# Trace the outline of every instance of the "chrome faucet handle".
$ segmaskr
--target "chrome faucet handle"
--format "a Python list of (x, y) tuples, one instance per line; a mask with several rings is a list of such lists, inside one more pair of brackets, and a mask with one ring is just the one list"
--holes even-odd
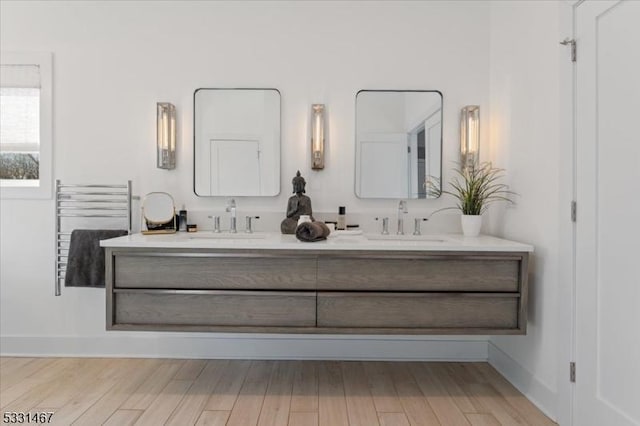
[(212, 219), (213, 223), (213, 231), (211, 231), (215, 233), (219, 233), (221, 232), (220, 227), (220, 216), (212, 215), (208, 215), (208, 218)]
[(252, 219), (258, 219), (261, 217), (257, 216), (245, 216), (246, 223), (245, 228), (245, 233), (253, 233), (252, 224)]
[(419, 217), (414, 219), (414, 230), (413, 234), (414, 236), (418, 236), (421, 235), (420, 224), (422, 221), (426, 221), (429, 219), (427, 218), (419, 218)]
[[(381, 235), (388, 235), (389, 233), (388, 227), (389, 223), (389, 219), (388, 217), (384, 217), (383, 219), (382, 217), (382, 228)], [(380, 219), (377, 216), (375, 219), (376, 221)]]

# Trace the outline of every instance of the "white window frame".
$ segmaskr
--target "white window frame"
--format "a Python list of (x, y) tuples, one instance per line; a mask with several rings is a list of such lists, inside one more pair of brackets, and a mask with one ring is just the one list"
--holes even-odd
[(35, 186), (27, 186), (11, 185), (10, 180), (2, 180), (0, 184), (0, 198), (5, 199), (52, 199), (53, 153), (52, 114), (52, 54), (48, 52), (1, 52), (0, 57), (0, 64), (5, 65), (37, 65), (40, 69), (40, 108), (39, 175), (39, 184)]

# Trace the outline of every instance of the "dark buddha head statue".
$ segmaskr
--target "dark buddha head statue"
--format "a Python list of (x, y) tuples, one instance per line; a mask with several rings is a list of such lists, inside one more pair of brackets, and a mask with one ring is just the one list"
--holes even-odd
[(298, 170), (295, 177), (292, 179), (293, 189), (293, 193), (305, 193), (305, 189), (306, 183), (305, 179), (302, 177), (300, 171)]

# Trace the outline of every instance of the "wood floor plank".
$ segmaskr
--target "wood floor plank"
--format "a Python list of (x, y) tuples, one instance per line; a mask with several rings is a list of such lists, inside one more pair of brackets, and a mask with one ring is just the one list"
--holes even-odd
[(4, 379), (5, 375), (11, 374), (16, 371), (17, 371), (28, 364), (34, 361), (35, 358), (25, 357), (12, 357), (14, 358), (9, 358), (4, 363), (0, 365), (2, 367), (0, 370), (0, 379)]
[(344, 386), (342, 375), (342, 369), (339, 362), (333, 362), (327, 361), (318, 363), (318, 382), (319, 404), (319, 426), (349, 426)]
[[(365, 362), (364, 367), (365, 373), (367, 377), (370, 391), (372, 395), (375, 407), (378, 413), (403, 413), (404, 411), (401, 403), (399, 399), (391, 377), (388, 373), (386, 363), (378, 362)], [(389, 418), (393, 418), (393, 416), (386, 416)]]
[[(135, 365), (135, 368), (131, 369), (127, 375), (118, 379), (118, 381), (114, 387), (94, 404), (77, 419), (75, 423), (82, 424), (101, 424), (109, 419), (118, 409), (133, 393), (157, 368), (161, 361), (156, 359), (154, 360), (138, 360)], [(126, 412), (120, 415), (131, 414), (131, 412)], [(138, 410), (131, 410), (135, 413)], [(134, 422), (138, 417), (136, 415)]]
[(449, 426), (470, 426), (469, 422), (462, 411), (458, 407), (447, 391), (446, 387), (438, 378), (434, 372), (442, 368), (435, 363), (410, 363), (409, 367), (413, 376), (430, 406), (433, 410), (441, 424)]
[(135, 423), (135, 425), (154, 426), (161, 425), (165, 423), (193, 383), (191, 380), (171, 380), (162, 390)]
[(292, 394), (291, 407), (292, 412), (318, 412), (318, 363), (314, 361), (298, 361), (296, 365)]
[(469, 377), (465, 377), (466, 371), (457, 368), (459, 364), (455, 363), (445, 363), (445, 369), (449, 378), (454, 382), (457, 387), (456, 392), (462, 391), (463, 397), (459, 397), (457, 400), (458, 406), (464, 406), (463, 412), (467, 413), (486, 414), (490, 414), (487, 409), (469, 389), (469, 384), (478, 383), (474, 380), (469, 380)]
[(472, 426), (501, 426), (501, 423), (497, 421), (497, 420), (493, 415), (489, 414), (476, 414), (471, 413), (465, 414)]
[(459, 384), (455, 377), (455, 373), (450, 368), (450, 363), (446, 363), (437, 363), (438, 368), (432, 370), (435, 375), (444, 386), (458, 408), (464, 413), (478, 413), (477, 409)]
[(268, 385), (258, 422), (258, 426), (287, 426), (289, 417), (293, 384), (295, 363), (291, 361), (276, 361)]
[(489, 364), (485, 363), (481, 364), (474, 364), (474, 368), (489, 381), (498, 392), (509, 404), (515, 408), (517, 412), (531, 424), (538, 426), (552, 426), (557, 424), (543, 413), (510, 383), (502, 376)]
[(98, 400), (106, 394), (117, 382), (113, 379), (109, 380), (95, 382), (92, 387), (88, 387), (77, 393), (66, 404), (60, 408), (55, 410), (53, 417), (55, 424), (62, 425), (70, 425), (78, 418)]
[(122, 405), (120, 409), (136, 409), (143, 410), (147, 409), (166, 385), (171, 381), (173, 377), (182, 366), (183, 360), (164, 360), (145, 382), (139, 387), (134, 392)]
[(229, 363), (222, 376), (216, 385), (205, 407), (205, 410), (212, 411), (231, 411), (244, 381), (250, 366), (252, 362), (241, 360), (234, 360)]
[(144, 411), (140, 410), (118, 410), (114, 412), (104, 424), (104, 426), (129, 426), (134, 424)]
[(196, 423), (220, 377), (228, 365), (228, 361), (224, 360), (210, 360), (199, 375), (171, 415), (165, 425), (173, 425), (177, 426), (192, 425)]
[(514, 425), (525, 425), (527, 423), (519, 414), (490, 384), (484, 383), (471, 383), (466, 386), (469, 391), (486, 410), (486, 412), (493, 415), (501, 425), (509, 426)]
[(175, 380), (196, 380), (199, 375), (203, 370), (207, 363), (207, 360), (201, 359), (189, 359), (184, 361), (182, 367), (177, 371), (173, 378)]
[(362, 364), (361, 362), (342, 362), (342, 371), (349, 424), (353, 426), (359, 425), (368, 426), (379, 425), (378, 417)]
[(253, 361), (246, 377), (227, 423), (228, 426), (244, 426), (257, 424), (264, 399), (265, 393), (269, 382), (270, 374), (274, 364), (268, 361)]
[(400, 413), (390, 412), (379, 412), (378, 415), (381, 426), (409, 426), (410, 424), (404, 412)]
[(45, 390), (50, 389), (53, 393), (56, 389), (51, 385), (55, 380), (59, 384), (65, 384), (63, 379), (71, 374), (79, 364), (78, 360), (70, 359), (57, 359), (52, 365), (37, 375), (27, 378), (0, 392), (0, 406), (5, 412), (19, 398), (24, 396), (37, 404), (49, 394)]
[(40, 371), (52, 365), (56, 360), (56, 358), (36, 358), (31, 361), (18, 368), (9, 370), (5, 375), (4, 371), (0, 379), (0, 391), (3, 391), (27, 378), (37, 374)]
[(225, 426), (230, 414), (230, 411), (216, 411), (206, 410), (202, 412), (195, 426)]
[(435, 414), (412, 376), (409, 372), (407, 366), (403, 363), (395, 363), (388, 366), (391, 375), (399, 398), (403, 406), (406, 415), (411, 425), (434, 425), (439, 426), (440, 424)]
[(92, 359), (78, 360), (77, 368), (68, 370), (68, 374), (58, 383), (54, 383), (55, 386), (47, 388), (46, 396), (37, 404), (41, 407), (47, 407), (59, 409), (68, 404), (77, 395), (94, 386), (102, 372), (110, 368), (113, 363), (113, 359), (100, 358)]
[(291, 412), (289, 418), (288, 426), (318, 426), (318, 412)]
[[(95, 383), (100, 372), (100, 368), (105, 368), (110, 365), (110, 361), (105, 359), (92, 359), (91, 361), (79, 363), (77, 368), (73, 368), (76, 364), (72, 362), (67, 364), (66, 367), (59, 370), (49, 368), (46, 380), (41, 381), (45, 375), (39, 375), (35, 381), (38, 382), (35, 386), (8, 405), (12, 410), (16, 411), (25, 412), (41, 406), (58, 409), (69, 403), (77, 395), (83, 392)], [(24, 381), (34, 385), (31, 377)]]

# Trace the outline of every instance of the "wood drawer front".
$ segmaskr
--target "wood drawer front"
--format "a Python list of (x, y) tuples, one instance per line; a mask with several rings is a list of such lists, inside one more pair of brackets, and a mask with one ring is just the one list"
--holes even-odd
[(424, 328), (490, 328), (515, 329), (518, 325), (518, 296), (511, 294), (458, 294), (454, 295), (419, 293), (349, 293), (318, 292), (317, 307), (317, 326), (321, 327)]
[(336, 258), (322, 259), (318, 259), (318, 290), (421, 291), (462, 291), (473, 292), (486, 291), (515, 292), (519, 291), (519, 280), (520, 262), (519, 258), (509, 259), (430, 259)]
[(122, 288), (206, 289), (243, 289), (256, 290), (260, 289), (281, 290), (315, 290), (316, 272), (316, 258), (255, 257), (249, 256), (191, 256), (185, 255), (173, 256), (115, 255), (115, 288)]
[(316, 326), (316, 292), (246, 292), (226, 291), (176, 292), (128, 291), (124, 290), (114, 293), (115, 311), (115, 324), (194, 325), (227, 326)]

